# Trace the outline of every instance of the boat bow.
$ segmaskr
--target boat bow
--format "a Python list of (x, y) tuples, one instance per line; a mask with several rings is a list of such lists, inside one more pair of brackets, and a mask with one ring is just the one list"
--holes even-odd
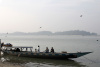
[(91, 53), (93, 52), (78, 52), (76, 53), (77, 57), (80, 57)]

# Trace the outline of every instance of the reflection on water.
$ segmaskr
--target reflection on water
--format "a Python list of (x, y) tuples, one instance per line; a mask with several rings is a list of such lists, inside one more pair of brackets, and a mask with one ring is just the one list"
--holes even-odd
[(25, 66), (26, 67), (85, 67), (87, 66), (83, 65), (80, 63), (73, 60), (67, 59), (69, 60), (60, 60), (54, 59), (56, 60), (52, 59), (46, 59), (34, 58), (20, 57), (8, 55), (4, 56), (0, 59), (3, 60), (4, 63), (5, 61), (8, 62), (9, 62), (13, 64), (24, 64)]

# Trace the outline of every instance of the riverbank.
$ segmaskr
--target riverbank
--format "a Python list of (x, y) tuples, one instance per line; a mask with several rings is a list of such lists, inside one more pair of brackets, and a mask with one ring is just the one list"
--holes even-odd
[(0, 67), (25, 67), (22, 65), (16, 64), (12, 64), (8, 62), (0, 62)]

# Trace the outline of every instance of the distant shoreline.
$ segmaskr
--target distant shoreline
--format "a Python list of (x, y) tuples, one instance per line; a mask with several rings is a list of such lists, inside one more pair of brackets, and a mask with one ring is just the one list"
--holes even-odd
[(9, 33), (1, 33), (1, 35), (77, 35), (88, 36), (92, 35), (97, 36), (99, 34), (95, 33), (91, 33), (86, 31), (74, 30), (73, 31), (69, 31), (57, 32), (53, 33), (50, 31), (46, 31), (34, 32), (27, 33), (23, 32), (19, 32)]

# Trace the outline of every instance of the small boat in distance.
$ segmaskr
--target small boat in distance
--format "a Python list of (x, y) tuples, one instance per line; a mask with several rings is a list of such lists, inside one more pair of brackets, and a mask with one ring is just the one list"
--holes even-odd
[(12, 47), (12, 44), (10, 43), (5, 43), (7, 44), (1, 43), (1, 47), (5, 46), (6, 47)]
[[(72, 53), (62, 52), (58, 52), (50, 53), (52, 52), (47, 53), (43, 52), (33, 52), (32, 49), (34, 47), (17, 47), (19, 46), (15, 47), (14, 46), (12, 47), (5, 47), (1, 50), (5, 53), (4, 54), (14, 55), (20, 57), (20, 56), (23, 57), (27, 57), (40, 58), (44, 58), (57, 59), (64, 59), (73, 58), (77, 58), (83, 56), (87, 54), (91, 53), (93, 52), (80, 52)], [(31, 49), (30, 50), (30, 51), (27, 50)]]

